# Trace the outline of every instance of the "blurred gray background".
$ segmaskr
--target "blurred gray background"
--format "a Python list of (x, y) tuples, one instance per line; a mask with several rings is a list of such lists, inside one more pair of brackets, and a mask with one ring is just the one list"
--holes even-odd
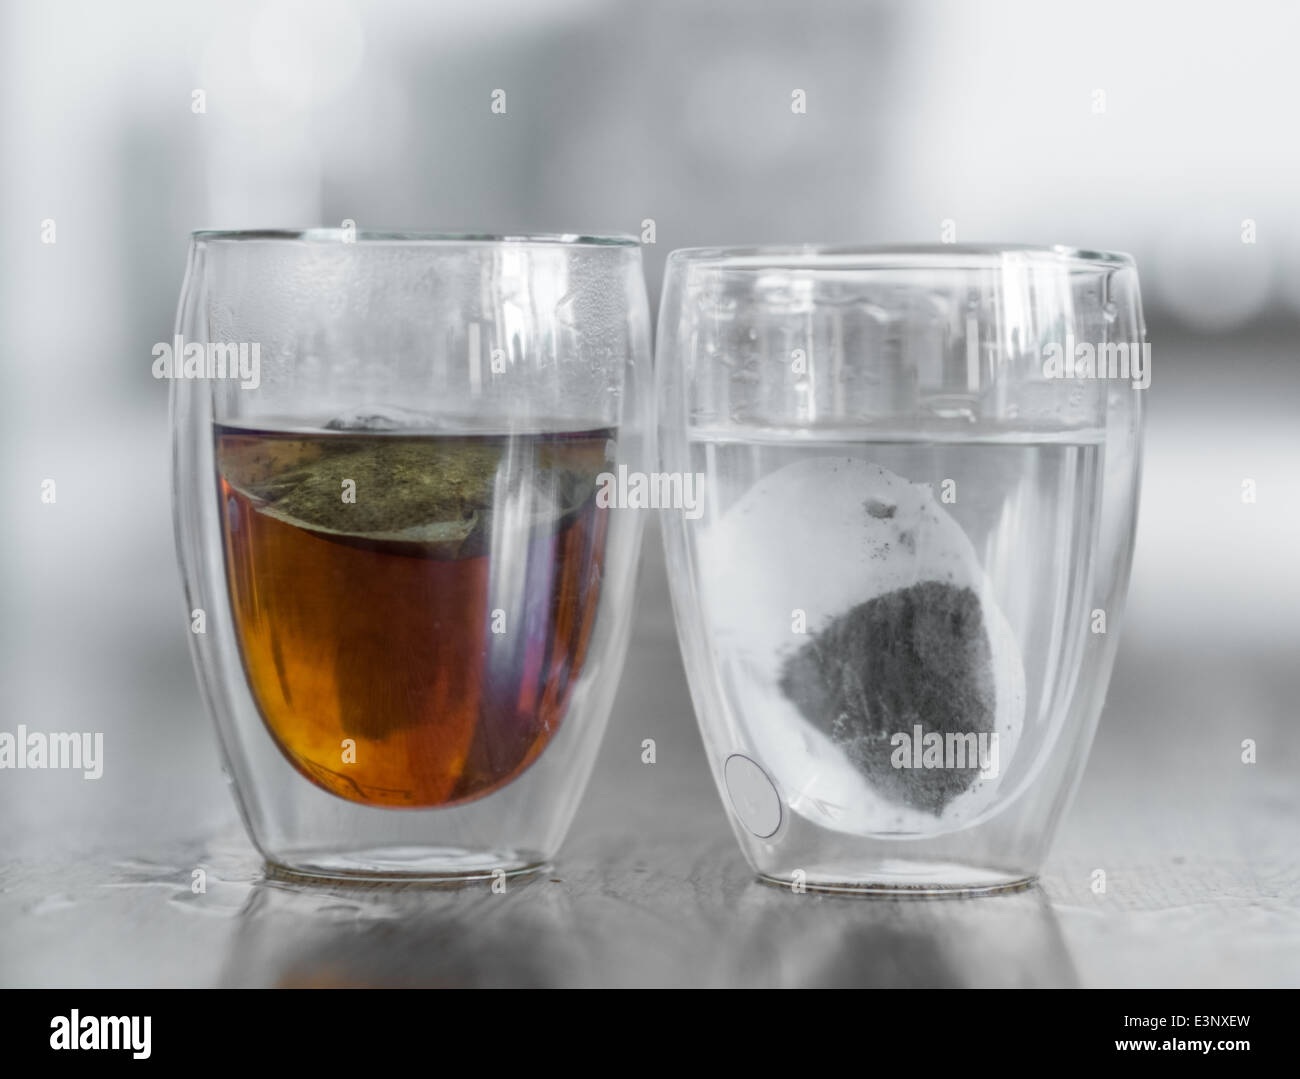
[[(1300, 984), (1300, 653), (1300, 146), (1292, 130), (1300, 93), (1300, 9), (1285, 3), (790, 2), (269, 2), (11, 0), (0, 7), (0, 350), (4, 363), (1, 729), (104, 730), (107, 774), (94, 784), (66, 774), (0, 772), (0, 983), (17, 984), (436, 982), (442, 984)], [(961, 242), (1057, 243), (1130, 252), (1138, 259), (1154, 355), (1146, 472), (1129, 609), (1112, 689), (1088, 773), (1041, 888), (1026, 896), (954, 906), (809, 902), (797, 913), (787, 897), (750, 883), (708, 777), (672, 636), (658, 536), (649, 536), (635, 642), (596, 775), (548, 895), (521, 888), (514, 914), (459, 953), (473, 900), (401, 908), (398, 895), (341, 904), (264, 885), (237, 824), (190, 668), (170, 517), (166, 384), (150, 377), (152, 343), (170, 339), (189, 230), (323, 225), (638, 234), (651, 217), (657, 240), (644, 249), (652, 305), (673, 247), (764, 242), (938, 242), (946, 222)], [(218, 866), (228, 918), (197, 918), (189, 906), (189, 865)], [(401, 916), (415, 966), (385, 961), (365, 926)], [(658, 738), (660, 765), (639, 765), (641, 738)], [(1258, 764), (1240, 763), (1241, 739), (1257, 739)], [(1105, 897), (1087, 887), (1096, 866), (1112, 881)], [(492, 90), (507, 90), (507, 114), (491, 113)], [(42, 480), (57, 481), (57, 504), (41, 504)], [(807, 114), (790, 111), (793, 90), (806, 91)], [(1257, 502), (1242, 503), (1242, 480), (1256, 481)]]

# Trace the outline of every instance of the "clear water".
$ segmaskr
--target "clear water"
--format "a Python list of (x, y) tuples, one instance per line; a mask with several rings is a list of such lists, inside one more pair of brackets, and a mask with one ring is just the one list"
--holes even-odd
[[(691, 468), (704, 476), (704, 513), (685, 525), (688, 563), (701, 621), (689, 658), (728, 727), (722, 749), (752, 756), (772, 779), (788, 812), (823, 827), (864, 836), (922, 836), (954, 831), (996, 814), (1036, 775), (1060, 732), (1088, 637), (1097, 625), (1089, 606), (1103, 461), (1101, 436), (892, 439), (784, 437), (735, 439), (724, 432), (691, 442)], [(947, 702), (949, 728), (999, 733), (996, 774), (958, 773), (944, 789), (882, 770), (880, 740), (926, 717), (912, 706), (920, 700)], [(832, 629), (874, 598), (910, 627), (924, 615), (968, 621), (964, 671), (983, 680), (980, 694), (968, 695), (948, 656), (928, 655), (902, 632), (830, 635)], [(968, 608), (929, 612), (894, 598), (964, 596)]]

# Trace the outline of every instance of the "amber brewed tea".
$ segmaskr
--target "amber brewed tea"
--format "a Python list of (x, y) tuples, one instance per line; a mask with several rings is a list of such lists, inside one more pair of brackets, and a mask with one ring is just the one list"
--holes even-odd
[(543, 753), (563, 721), (587, 654), (598, 607), (608, 509), (597, 507), (595, 493), (614, 432), (606, 429), (537, 434), (418, 434), (357, 429), (300, 431), (224, 426), (216, 428), (216, 453), (227, 580), (237, 640), (252, 696), (274, 741), (295, 768), (319, 786), (347, 800), (382, 807), (439, 807), (475, 799), (509, 784)]

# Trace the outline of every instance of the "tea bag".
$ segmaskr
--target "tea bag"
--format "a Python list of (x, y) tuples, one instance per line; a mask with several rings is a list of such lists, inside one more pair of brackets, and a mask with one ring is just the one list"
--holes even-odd
[[(1015, 751), (1024, 719), (1025, 689), (1021, 654), (966, 534), (928, 488), (858, 458), (824, 457), (801, 461), (769, 474), (748, 490), (702, 537), (700, 573), (730, 699), (741, 704), (735, 719), (793, 810), (827, 827), (853, 832), (944, 830), (970, 819), (988, 805)], [(996, 768), (973, 756), (964, 767), (898, 767), (899, 734), (914, 742), (918, 729), (925, 734), (988, 736), (996, 734)]]
[[(261, 513), (317, 534), (342, 541), (381, 541), (434, 557), (452, 559), (485, 554), (495, 518), (505, 513), (513, 529), (558, 527), (595, 492), (597, 474), (604, 461), (603, 450), (562, 442), (520, 445), (516, 455), (504, 436), (364, 437), (365, 430), (396, 431), (388, 409), (373, 426), (369, 415), (348, 423), (330, 423), (328, 428), (347, 431), (351, 437), (284, 439), (268, 449), (266, 443), (227, 449), (220, 466), (228, 482), (255, 501)], [(354, 483), (354, 500), (342, 499), (342, 481)]]

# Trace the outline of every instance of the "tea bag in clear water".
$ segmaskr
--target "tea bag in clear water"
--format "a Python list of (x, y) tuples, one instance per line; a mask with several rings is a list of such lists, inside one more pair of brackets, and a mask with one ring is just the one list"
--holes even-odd
[(916, 484), (860, 458), (818, 457), (781, 468), (758, 481), (707, 530), (701, 542), (701, 582), (717, 615), (717, 643), (731, 699), (742, 702), (736, 720), (793, 811), (829, 828), (853, 832), (934, 831), (967, 822), (989, 804), (1015, 751), (1025, 716), (1025, 679), (1020, 652), (967, 535), (925, 484)]

